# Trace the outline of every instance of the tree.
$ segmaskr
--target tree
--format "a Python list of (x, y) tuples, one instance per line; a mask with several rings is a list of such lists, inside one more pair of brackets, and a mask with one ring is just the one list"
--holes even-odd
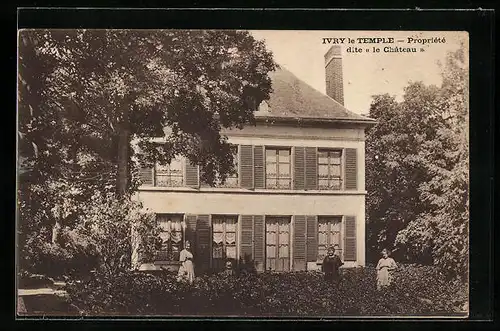
[(448, 55), (442, 72), (443, 82), (440, 87), (426, 86), (420, 83), (410, 83), (405, 90), (403, 101), (398, 103), (389, 95), (375, 96), (370, 109), (370, 116), (378, 119), (378, 124), (367, 132), (367, 208), (368, 222), (367, 226), (369, 251), (377, 253), (383, 247), (394, 247), (400, 259), (438, 264), (453, 275), (465, 276), (468, 263), (468, 120), (468, 74), (464, 48)]
[(443, 80), (438, 107), (441, 111), (444, 121), (438, 132), (435, 140), (427, 142), (422, 152), (422, 157), (425, 161), (426, 170), (433, 178), (423, 183), (419, 188), (421, 199), (430, 203), (430, 208), (424, 212), (403, 231), (397, 237), (398, 242), (410, 243), (416, 250), (429, 249), (432, 253), (434, 263), (449, 271), (451, 275), (466, 277), (468, 268), (469, 185), (468, 170), (469, 163), (468, 134), (468, 66), (463, 46), (455, 52), (448, 54), (442, 73)]
[[(225, 137), (220, 134), (222, 128), (239, 127), (253, 122), (253, 113), (260, 102), (270, 96), (271, 82), (267, 74), (275, 68), (271, 53), (267, 51), (263, 43), (255, 40), (247, 31), (200, 31), (68, 30), (24, 30), (20, 32), (19, 107), (19, 129), (20, 141), (19, 158), (23, 169), (28, 169), (20, 179), (19, 194), (20, 223), (30, 231), (42, 232), (41, 227), (60, 222), (70, 225), (78, 221), (92, 195), (97, 191), (105, 195), (112, 191), (127, 199), (136, 187), (134, 175), (138, 165), (150, 165), (154, 162), (169, 163), (173, 156), (182, 155), (203, 168), (203, 181), (212, 184), (217, 177), (223, 180), (232, 167), (232, 153)], [(163, 144), (152, 142), (150, 137), (163, 137)], [(133, 140), (139, 148), (137, 154), (130, 144)], [(35, 214), (39, 222), (32, 221)]]

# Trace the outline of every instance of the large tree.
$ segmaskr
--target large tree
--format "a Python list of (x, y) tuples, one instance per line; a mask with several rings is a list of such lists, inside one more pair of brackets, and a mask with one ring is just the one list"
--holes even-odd
[[(261, 101), (267, 99), (272, 89), (268, 73), (276, 68), (271, 55), (262, 42), (255, 40), (247, 31), (171, 30), (22, 30), (19, 34), (19, 98), (18, 117), (20, 174), (19, 187), (20, 230), (44, 232), (49, 237), (50, 230), (41, 230), (58, 222), (69, 224), (77, 222), (85, 204), (96, 191), (105, 195), (114, 190), (120, 197), (129, 197), (137, 185), (134, 179), (138, 165), (150, 165), (154, 162), (167, 163), (175, 156), (186, 156), (191, 162), (203, 166), (203, 180), (208, 183), (224, 179), (232, 169), (233, 156), (226, 138), (221, 133), (221, 128), (240, 127), (254, 122), (253, 113)], [(163, 144), (152, 141), (152, 137), (163, 138)], [(133, 140), (139, 148), (137, 154), (132, 147)]]
[(460, 48), (455, 52), (449, 54), (442, 68), (443, 83), (440, 87), (426, 86), (421, 83), (410, 83), (405, 90), (402, 102), (396, 102), (395, 98), (387, 95), (376, 96), (371, 106), (369, 115), (379, 120), (378, 124), (367, 133), (367, 176), (368, 252), (375, 252), (370, 256), (373, 260), (382, 247), (394, 247), (399, 258), (422, 262), (433, 262), (454, 273), (464, 275), (467, 265), (468, 229), (468, 70), (464, 49)]

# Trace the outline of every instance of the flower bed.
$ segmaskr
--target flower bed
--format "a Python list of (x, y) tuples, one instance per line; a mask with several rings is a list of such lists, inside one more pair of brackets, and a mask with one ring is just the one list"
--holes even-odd
[(390, 290), (378, 292), (375, 285), (375, 269), (370, 267), (343, 270), (343, 277), (340, 287), (330, 286), (323, 281), (322, 274), (318, 272), (266, 273), (255, 275), (250, 274), (237, 277), (217, 275), (199, 277), (193, 285), (177, 282), (174, 276), (167, 274), (158, 276), (141, 273), (124, 273), (106, 277), (98, 276), (88, 282), (68, 284), (67, 289), (75, 305), (85, 310), (88, 315), (179, 315), (272, 316), (354, 316), (451, 315), (460, 311), (467, 300), (467, 289), (464, 283), (448, 281), (434, 267), (401, 266), (395, 276), (395, 284)]

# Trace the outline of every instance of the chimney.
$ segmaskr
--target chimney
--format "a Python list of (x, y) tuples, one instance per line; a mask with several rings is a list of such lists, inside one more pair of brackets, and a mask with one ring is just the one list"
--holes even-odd
[(325, 58), (326, 91), (326, 94), (344, 106), (343, 82), (342, 67), (342, 63), (341, 46), (335, 45), (328, 50), (324, 56)]

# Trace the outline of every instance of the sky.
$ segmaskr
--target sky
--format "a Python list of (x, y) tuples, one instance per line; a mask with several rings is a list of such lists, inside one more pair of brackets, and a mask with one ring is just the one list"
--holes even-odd
[[(416, 32), (400, 31), (327, 31), (273, 30), (252, 30), (251, 34), (258, 40), (264, 40), (268, 48), (273, 54), (275, 61), (286, 68), (307, 83), (325, 94), (324, 54), (333, 44), (323, 43), (323, 38), (355, 38), (365, 37), (374, 38), (391, 37), (395, 40), (406, 40), (402, 43), (388, 44), (359, 44), (356, 39), (356, 43), (351, 45), (364, 49), (376, 46), (380, 48), (380, 53), (359, 53), (347, 52), (348, 43), (342, 44), (344, 92), (344, 104), (347, 109), (359, 114), (367, 114), (370, 106), (372, 95), (388, 93), (396, 96), (399, 101), (409, 81), (421, 81), (429, 85), (433, 84), (438, 86), (441, 84), (440, 69), (437, 62), (445, 60), (447, 52), (456, 50), (463, 43), (468, 50), (468, 33), (461, 32), (420, 31)], [(418, 53), (384, 53), (382, 49), (386, 46), (417, 47)], [(408, 37), (416, 39), (437, 37), (446, 39), (444, 43), (408, 44)], [(425, 51), (420, 53), (420, 47)]]

